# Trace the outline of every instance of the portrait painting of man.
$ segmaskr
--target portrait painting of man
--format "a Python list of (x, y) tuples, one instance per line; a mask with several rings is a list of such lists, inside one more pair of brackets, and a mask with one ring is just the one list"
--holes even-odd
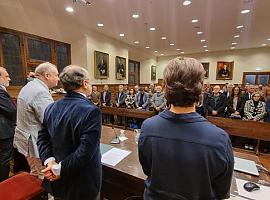
[(233, 76), (233, 72), (234, 62), (227, 62), (219, 61), (217, 64), (216, 79), (219, 80), (232, 80)]
[(105, 79), (109, 77), (109, 54), (97, 51), (95, 51), (94, 54), (94, 70), (95, 78), (98, 79)]
[(122, 80), (126, 78), (126, 58), (121, 57), (117, 56), (116, 56), (115, 60), (115, 64), (116, 68), (115, 67), (116, 73), (116, 79), (118, 80)]

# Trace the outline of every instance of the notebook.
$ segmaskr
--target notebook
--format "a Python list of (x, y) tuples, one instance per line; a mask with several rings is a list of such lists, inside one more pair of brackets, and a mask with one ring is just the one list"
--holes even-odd
[(257, 169), (256, 164), (254, 161), (240, 158), (236, 157), (234, 157), (234, 162), (235, 160), (234, 166), (234, 170), (239, 171), (250, 174), (257, 176), (259, 176), (259, 173)]

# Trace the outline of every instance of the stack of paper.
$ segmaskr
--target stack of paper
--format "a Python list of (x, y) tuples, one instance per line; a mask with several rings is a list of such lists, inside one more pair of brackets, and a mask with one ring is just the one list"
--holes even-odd
[(124, 150), (117, 148), (113, 148), (111, 149), (102, 155), (101, 163), (102, 162), (103, 164), (112, 165), (110, 166), (115, 166), (117, 164), (132, 152)]

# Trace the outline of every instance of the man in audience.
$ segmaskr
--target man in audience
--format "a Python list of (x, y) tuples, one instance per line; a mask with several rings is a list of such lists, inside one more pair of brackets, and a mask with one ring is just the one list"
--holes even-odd
[(123, 85), (119, 85), (119, 90), (117, 94), (116, 93), (115, 101), (116, 107), (118, 107), (122, 108), (126, 107), (125, 101), (126, 95), (124, 92), (123, 87)]
[(202, 90), (205, 71), (200, 62), (191, 58), (175, 58), (169, 62), (164, 71), (165, 96), (170, 106), (170, 109), (144, 121), (139, 139), (138, 146), (139, 159), (144, 172), (147, 176), (145, 183), (144, 200), (160, 199), (164, 200), (189, 199), (225, 199), (230, 197), (230, 189), (234, 164), (232, 148), (228, 134), (223, 130), (217, 127), (195, 112), (195, 104), (198, 100)]
[(230, 97), (232, 93), (232, 89), (234, 88), (234, 84), (230, 83), (228, 83), (226, 89), (227, 90), (223, 92), (223, 94), (228, 100), (229, 98)]
[[(101, 105), (105, 107), (106, 106), (111, 106), (111, 92), (109, 91), (109, 87), (108, 85), (104, 85), (103, 90), (101, 93)], [(103, 122), (107, 124), (112, 122), (111, 121), (110, 119), (111, 117), (110, 115), (102, 114), (102, 118)]]
[(208, 97), (207, 99), (206, 106), (208, 114), (209, 115), (220, 117), (224, 117), (225, 113), (225, 109), (227, 105), (227, 98), (223, 95), (220, 92), (220, 86), (216, 85), (213, 89), (213, 94)]
[(97, 106), (101, 105), (100, 104), (101, 95), (99, 91), (98, 93), (97, 86), (92, 86), (93, 91), (91, 93), (90, 97), (92, 102)]
[(136, 94), (135, 99), (135, 104), (137, 109), (142, 109), (147, 110), (148, 108), (149, 103), (149, 99), (148, 95), (144, 90), (143, 88), (140, 88), (138, 93)]
[(243, 97), (245, 102), (248, 100), (251, 100), (252, 96), (252, 94), (253, 94), (255, 89), (254, 85), (249, 85), (248, 92), (244, 93)]
[(162, 91), (162, 87), (161, 85), (157, 85), (156, 88), (156, 93), (154, 93), (151, 99), (151, 103), (154, 109), (159, 112), (163, 111), (166, 107), (167, 102), (165, 98), (164, 93)]
[(10, 165), (10, 161), (12, 160), (13, 144), (14, 131), (15, 127), (16, 119), (16, 107), (6, 89), (9, 85), (10, 80), (11, 80), (8, 73), (5, 68), (1, 67), (0, 68), (0, 183), (9, 177)]
[(135, 85), (134, 87), (135, 93), (136, 95), (139, 91), (139, 85)]
[(41, 174), (42, 164), (40, 160), (36, 143), (37, 141), (38, 132), (41, 128), (41, 124), (43, 123), (44, 112), (47, 106), (53, 102), (52, 96), (49, 92), (49, 89), (57, 86), (58, 80), (58, 71), (55, 65), (47, 62), (39, 65), (35, 70), (35, 79), (24, 86), (21, 90), (18, 96), (17, 101), (17, 126), (15, 132), (14, 145), (18, 150), (21, 153), (25, 156), (28, 162), (32, 174), (40, 178), (44, 178), (42, 172)]
[(128, 86), (126, 83), (123, 87), (123, 91), (125, 94), (126, 95), (130, 94), (129, 93)]
[(45, 112), (43, 126), (38, 135), (38, 147), (41, 159), (47, 167), (43, 171), (45, 178), (43, 184), (46, 190), (55, 196), (67, 200), (98, 200), (101, 186), (101, 159), (100, 146), (101, 124), (101, 114), (99, 109), (86, 98), (91, 92), (91, 86), (89, 80), (89, 74), (84, 68), (77, 66), (66, 66), (60, 75), (60, 80), (67, 94), (65, 97), (48, 106)]

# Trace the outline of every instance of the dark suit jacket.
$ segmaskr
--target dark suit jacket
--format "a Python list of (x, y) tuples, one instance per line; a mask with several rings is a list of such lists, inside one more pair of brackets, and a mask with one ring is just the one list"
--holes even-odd
[(266, 122), (269, 122), (270, 124), (270, 99), (269, 97), (266, 103), (266, 111), (267, 113)]
[(106, 103), (106, 106), (110, 106), (111, 104), (111, 92), (109, 91), (107, 91), (105, 97), (105, 102), (103, 98), (104, 91), (102, 92), (101, 93), (101, 104)]
[(244, 102), (247, 102), (245, 101), (250, 100), (252, 95), (247, 92), (246, 91), (243, 95)]
[(82, 95), (74, 92), (72, 92), (67, 94), (64, 98), (49, 105), (44, 114), (43, 130), (39, 131), (37, 143), (41, 160), (44, 162), (48, 157), (55, 157), (56, 161), (61, 163), (61, 179), (55, 182), (49, 182), (46, 178), (43, 185), (47, 191), (51, 192), (56, 196), (58, 196), (66, 200), (94, 200), (100, 191), (101, 185), (101, 162), (100, 145), (101, 123), (101, 115), (100, 111), (95, 105)]
[(119, 107), (123, 107), (122, 108), (126, 107), (125, 101), (126, 97), (126, 94), (123, 92), (122, 91), (119, 99), (119, 93), (116, 94), (115, 101), (117, 104), (119, 101)]
[(227, 99), (224, 95), (220, 94), (218, 100), (215, 102), (213, 95), (210, 95), (207, 99), (206, 105), (207, 109), (208, 115), (212, 115), (212, 111), (215, 110), (219, 113), (215, 116), (223, 117), (225, 114), (224, 112), (227, 105)]
[(12, 99), (8, 93), (0, 86), (0, 139), (4, 139), (11, 138), (14, 136), (15, 125), (16, 121), (16, 109), (15, 104), (14, 104)]

